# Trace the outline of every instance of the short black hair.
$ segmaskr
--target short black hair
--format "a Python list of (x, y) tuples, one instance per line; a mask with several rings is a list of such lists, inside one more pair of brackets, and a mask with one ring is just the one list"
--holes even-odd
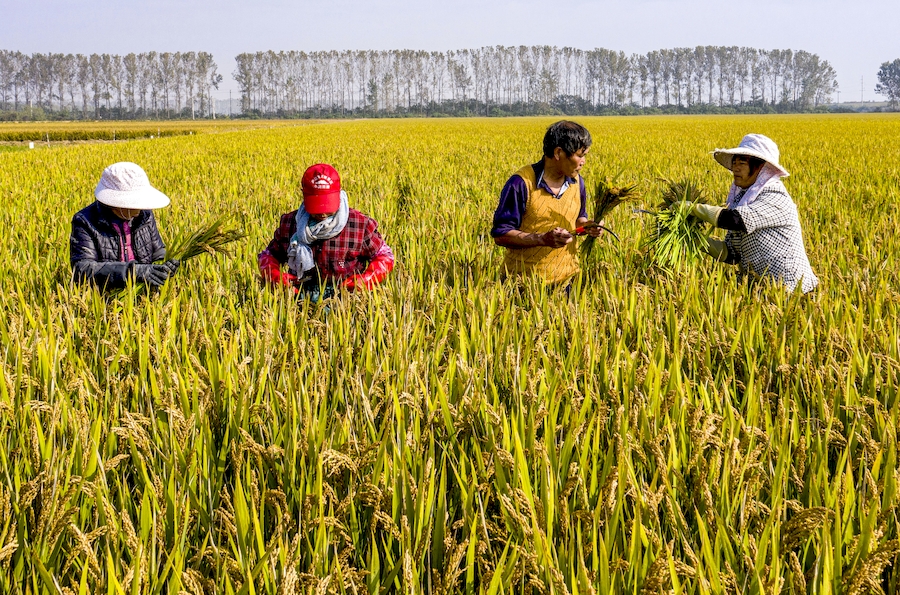
[(551, 125), (546, 131), (543, 142), (543, 148), (544, 156), (549, 157), (553, 157), (555, 148), (559, 147), (569, 156), (583, 149), (589, 148), (592, 143), (592, 138), (588, 130), (580, 124), (570, 121), (562, 120)]

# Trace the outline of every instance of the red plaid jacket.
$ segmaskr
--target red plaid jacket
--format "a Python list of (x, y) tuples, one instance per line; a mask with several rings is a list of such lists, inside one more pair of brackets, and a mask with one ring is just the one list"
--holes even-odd
[[(384, 240), (378, 232), (375, 220), (351, 208), (349, 212), (348, 222), (340, 234), (330, 239), (317, 241), (311, 244), (318, 272), (321, 277), (335, 279), (343, 279), (355, 274), (362, 273), (370, 261), (384, 244)], [(281, 216), (280, 223), (266, 249), (281, 265), (286, 263), (291, 238), (296, 230), (296, 210)]]

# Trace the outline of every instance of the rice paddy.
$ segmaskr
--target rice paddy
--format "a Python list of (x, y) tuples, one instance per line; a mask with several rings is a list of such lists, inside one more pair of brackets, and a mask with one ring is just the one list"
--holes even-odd
[[(538, 160), (547, 118), (335, 122), (0, 153), (0, 309), (0, 593), (844, 593), (900, 593), (897, 442), (900, 419), (900, 233), (900, 116), (832, 116), (579, 118), (595, 137), (583, 174), (590, 189), (603, 177), (637, 183), (645, 210), (661, 202), (664, 180), (693, 180), (713, 204), (724, 201), (730, 178), (708, 152), (735, 145), (749, 131), (768, 135), (778, 143), (819, 287), (808, 297), (737, 277), (736, 269), (705, 258), (668, 275), (646, 266), (645, 216), (622, 204), (605, 217), (622, 241), (604, 236), (588, 254), (569, 294), (501, 280), (502, 253), (488, 233), (502, 183), (519, 167)], [(173, 204), (156, 213), (162, 236), (170, 244), (221, 216), (239, 222), (247, 236), (219, 252), (191, 258), (155, 295), (133, 288), (114, 296), (71, 284), (67, 249), (71, 215), (87, 204), (105, 165), (122, 160), (138, 162)], [(261, 286), (254, 256), (265, 247), (282, 214), (298, 207), (300, 177), (307, 166), (321, 160), (339, 169), (352, 206), (375, 218), (397, 258), (396, 270), (376, 291), (341, 295), (323, 304), (297, 303), (291, 293)]]

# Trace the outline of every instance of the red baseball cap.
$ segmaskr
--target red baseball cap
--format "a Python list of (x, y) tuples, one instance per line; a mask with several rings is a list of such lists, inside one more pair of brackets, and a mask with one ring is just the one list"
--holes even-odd
[(333, 213), (339, 210), (341, 185), (339, 173), (331, 165), (319, 163), (309, 167), (305, 172), (301, 181), (304, 209), (311, 214), (324, 214)]

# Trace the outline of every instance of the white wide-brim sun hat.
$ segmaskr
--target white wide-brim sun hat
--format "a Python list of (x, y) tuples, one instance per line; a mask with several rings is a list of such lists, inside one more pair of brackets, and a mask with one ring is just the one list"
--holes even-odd
[(141, 167), (131, 162), (119, 162), (106, 167), (94, 192), (97, 201), (111, 207), (131, 209), (150, 210), (165, 207), (171, 203), (168, 196), (151, 186), (147, 175)]
[(779, 163), (780, 153), (776, 143), (766, 136), (759, 134), (746, 134), (737, 148), (729, 149), (716, 149), (712, 153), (717, 162), (727, 169), (732, 170), (732, 160), (735, 155), (752, 156), (761, 159), (771, 165), (786, 177), (791, 174)]

